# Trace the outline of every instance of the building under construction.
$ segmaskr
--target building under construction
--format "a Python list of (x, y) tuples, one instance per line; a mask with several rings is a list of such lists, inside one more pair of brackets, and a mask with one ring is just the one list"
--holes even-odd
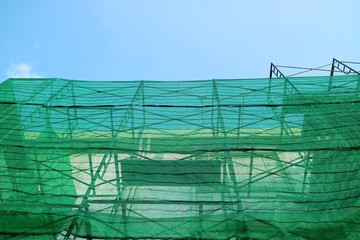
[(222, 79), (199, 81), (78, 81), (59, 79), (9, 79), (0, 84), (0, 139), (0, 237), (12, 239), (318, 239), (360, 239), (360, 74), (346, 63), (334, 59), (329, 76), (287, 77), (272, 63), (269, 78), (257, 79)]

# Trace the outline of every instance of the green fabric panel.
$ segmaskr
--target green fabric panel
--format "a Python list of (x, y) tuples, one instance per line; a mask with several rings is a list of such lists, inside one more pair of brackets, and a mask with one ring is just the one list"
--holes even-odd
[(360, 96), (360, 76), (348, 76), (263, 79), (223, 79), (198, 81), (79, 81), (60, 79), (9, 79), (0, 84), (0, 238), (47, 239), (97, 238), (102, 239), (184, 239), (188, 238), (209, 239), (229, 239), (237, 237), (241, 239), (360, 239)]

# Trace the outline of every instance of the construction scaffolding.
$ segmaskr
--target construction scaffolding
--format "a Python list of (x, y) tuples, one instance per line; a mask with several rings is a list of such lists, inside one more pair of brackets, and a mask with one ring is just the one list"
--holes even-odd
[[(360, 235), (360, 154), (360, 75), (350, 72), (344, 76), (302, 77), (285, 77), (276, 66), (272, 64), (270, 78), (196, 81), (124, 81), (120, 82), (88, 81), (76, 81), (60, 79), (8, 79), (0, 85), (1, 136), (0, 155), (0, 235), (8, 238), (49, 239), (182, 239), (189, 238), (208, 239), (357, 239)], [(341, 69), (343, 62), (333, 62), (334, 69)]]

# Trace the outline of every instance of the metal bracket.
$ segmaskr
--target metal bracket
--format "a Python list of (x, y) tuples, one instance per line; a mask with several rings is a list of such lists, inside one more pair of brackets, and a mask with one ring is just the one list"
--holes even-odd
[(278, 78), (286, 78), (286, 77), (277, 67), (277, 66), (272, 63), (271, 62), (270, 69), (270, 78), (274, 77), (273, 76), (273, 74)]
[(331, 66), (331, 71), (330, 75), (333, 76), (335, 71), (335, 68), (339, 70), (345, 74), (347, 75), (351, 74), (355, 74), (360, 75), (360, 72), (357, 71), (340, 61), (334, 58), (333, 57), (332, 68)]

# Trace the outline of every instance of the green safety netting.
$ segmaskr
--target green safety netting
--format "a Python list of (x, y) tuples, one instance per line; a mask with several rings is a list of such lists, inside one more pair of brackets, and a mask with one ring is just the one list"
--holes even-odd
[(183, 239), (188, 238), (213, 239), (360, 239), (360, 149), (360, 76), (346, 76), (263, 79), (246, 79), (194, 81), (124, 81), (120, 82), (98, 81), (73, 81), (61, 79), (9, 79), (0, 84), (0, 139), (0, 237), (32, 239), (78, 239), (87, 238), (110, 239)]

